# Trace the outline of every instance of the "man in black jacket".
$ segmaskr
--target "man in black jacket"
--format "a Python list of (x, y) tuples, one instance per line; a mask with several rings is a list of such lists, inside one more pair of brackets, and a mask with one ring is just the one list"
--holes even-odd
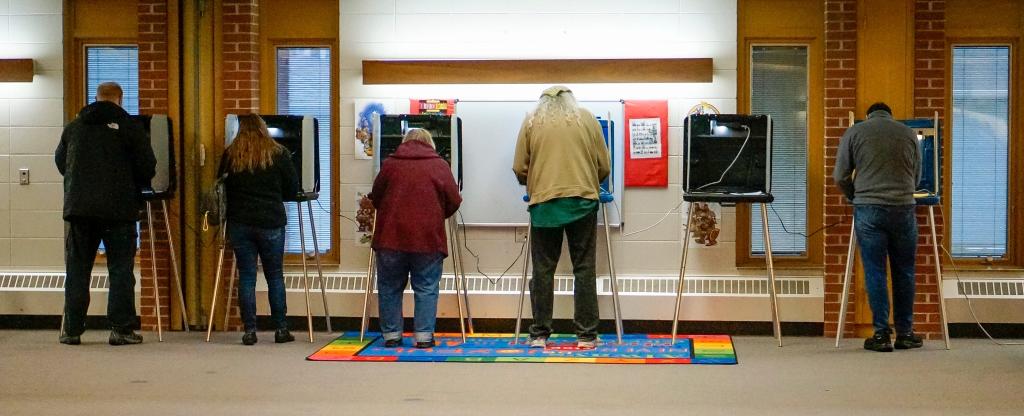
[(88, 309), (91, 272), (100, 240), (105, 245), (109, 277), (109, 289), (107, 315), (112, 329), (109, 339), (111, 345), (139, 344), (143, 338), (132, 331), (138, 320), (134, 302), (135, 277), (133, 272), (136, 247), (136, 225), (143, 202), (141, 192), (150, 182), (155, 173), (155, 158), (147, 134), (121, 107), (123, 93), (119, 84), (107, 82), (99, 85), (94, 103), (83, 108), (75, 119), (66, 126), (55, 154), (56, 167), (64, 177), (65, 260), (66, 264), (64, 328), (60, 338), (61, 344), (80, 345), (80, 336), (84, 331), (84, 320)]

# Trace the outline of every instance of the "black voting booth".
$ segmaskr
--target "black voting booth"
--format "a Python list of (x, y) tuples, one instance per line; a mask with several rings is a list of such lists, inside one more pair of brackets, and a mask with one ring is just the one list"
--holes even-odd
[[(302, 206), (305, 202), (314, 250), (313, 251), (323, 303), (327, 332), (332, 333), (331, 315), (328, 307), (325, 281), (323, 276), (313, 214), (312, 202), (318, 199), (320, 190), (319, 131), (318, 120), (312, 116), (290, 115), (260, 115), (267, 126), (269, 136), (285, 147), (300, 179), (300, 190), (295, 197), (296, 211), (298, 218), (305, 299), (309, 342), (313, 342), (313, 328), (309, 294), (310, 290), (308, 269), (307, 267), (305, 221)], [(206, 342), (210, 341), (212, 333), (214, 312), (216, 304), (226, 246), (226, 224), (221, 224), (220, 240), (221, 244), (207, 333)], [(230, 146), (238, 131), (238, 115), (230, 114), (225, 119), (225, 147)], [(234, 281), (236, 277), (237, 269), (232, 261), (232, 268), (228, 281), (228, 293), (226, 305), (230, 305)], [(225, 314), (224, 325), (227, 326), (228, 315)]]
[(768, 290), (770, 299), (774, 333), (780, 347), (782, 343), (770, 234), (768, 227), (767, 204), (772, 202), (771, 177), (772, 120), (770, 115), (712, 114), (694, 114), (687, 117), (684, 122), (683, 147), (686, 159), (683, 168), (683, 200), (690, 203), (686, 215), (686, 232), (683, 239), (679, 278), (672, 329), (672, 342), (675, 342), (685, 281), (685, 272), (689, 242), (689, 225), (692, 221), (693, 203), (748, 204), (760, 204), (768, 276)]

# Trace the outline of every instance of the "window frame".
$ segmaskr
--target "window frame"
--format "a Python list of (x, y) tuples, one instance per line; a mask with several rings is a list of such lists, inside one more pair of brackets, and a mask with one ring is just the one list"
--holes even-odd
[[(329, 179), (332, 186), (331, 193), (330, 214), (331, 247), (320, 256), (321, 264), (337, 266), (341, 264), (340, 207), (340, 159), (340, 120), (340, 116), (339, 53), (337, 42), (333, 39), (325, 38), (269, 38), (262, 48), (262, 61), (260, 96), (260, 108), (262, 113), (277, 114), (277, 49), (282, 48), (326, 48), (330, 49), (331, 67), (331, 116), (333, 121), (329, 127), (331, 135), (331, 174)], [(295, 253), (286, 253), (284, 259), (286, 265), (300, 265), (302, 261), (301, 254)], [(303, 219), (309, 215), (307, 209), (303, 207)], [(320, 125), (321, 131), (326, 126)]]
[[(824, 226), (824, 166), (824, 114), (823, 105), (824, 77), (822, 40), (817, 37), (773, 37), (767, 38), (749, 37), (743, 41), (743, 58), (739, 65), (737, 96), (737, 109), (739, 113), (750, 113), (753, 79), (753, 47), (777, 46), (784, 47), (801, 46), (807, 48), (807, 78), (808, 86), (807, 115), (807, 165), (806, 226), (804, 233), (814, 232)], [(735, 255), (737, 268), (766, 268), (765, 256), (752, 254), (752, 204), (737, 204), (736, 209), (736, 244)], [(773, 255), (773, 264), (780, 268), (821, 268), (823, 263), (824, 233), (819, 232), (806, 240), (806, 251), (801, 255)], [(768, 216), (774, 215), (769, 208)]]
[[(952, 190), (953, 92), (953, 50), (958, 47), (1009, 47), (1009, 118), (1008, 129), (1007, 228), (1007, 248), (1005, 257), (996, 258), (954, 257), (957, 267), (961, 269), (986, 270), (1021, 270), (1024, 257), (1024, 244), (1017, 244), (1024, 232), (1018, 228), (1024, 224), (1024, 212), (1017, 207), (1024, 206), (1024, 195), (1021, 195), (1024, 171), (1024, 147), (1015, 143), (1019, 140), (1021, 90), (1019, 53), (1017, 38), (948, 38), (946, 48), (945, 104), (946, 116), (943, 121), (943, 155), (942, 178), (944, 194), (942, 200), (941, 213), (943, 224), (943, 247), (948, 246), (952, 239), (952, 227), (947, 225), (952, 223)], [(951, 253), (942, 260), (946, 264), (950, 264)]]

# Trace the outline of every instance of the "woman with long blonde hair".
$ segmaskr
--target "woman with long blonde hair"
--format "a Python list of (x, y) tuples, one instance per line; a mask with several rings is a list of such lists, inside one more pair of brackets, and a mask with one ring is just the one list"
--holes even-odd
[(221, 174), (227, 174), (225, 184), (227, 199), (227, 235), (234, 252), (239, 273), (239, 306), (244, 327), (243, 344), (252, 345), (257, 342), (256, 330), (255, 291), (258, 257), (261, 262), (267, 283), (272, 320), (276, 326), (275, 343), (292, 342), (294, 338), (289, 332), (286, 317), (287, 310), (283, 277), (283, 263), (286, 217), (283, 201), (295, 201), (299, 191), (298, 177), (288, 150), (271, 138), (265, 123), (256, 113), (238, 116), (238, 131), (231, 145), (225, 150), (220, 167)]

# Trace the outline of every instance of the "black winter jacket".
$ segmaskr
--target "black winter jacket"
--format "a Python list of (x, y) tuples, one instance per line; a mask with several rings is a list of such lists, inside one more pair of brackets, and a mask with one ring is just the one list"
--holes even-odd
[(274, 156), (272, 164), (266, 168), (253, 171), (231, 172), (226, 151), (222, 156), (219, 171), (220, 176), (229, 171), (225, 183), (227, 202), (227, 210), (226, 221), (239, 223), (262, 228), (278, 228), (286, 225), (287, 219), (283, 202), (297, 200), (300, 188), (298, 175), (289, 154), (286, 149)]
[(64, 219), (89, 218), (120, 222), (132, 222), (139, 220), (139, 211), (143, 206), (142, 189), (149, 186), (154, 175), (156, 162), (149, 138), (142, 126), (137, 123), (117, 104), (104, 101), (98, 101), (83, 108), (75, 119), (65, 127), (55, 154), (56, 167), (64, 177)]

